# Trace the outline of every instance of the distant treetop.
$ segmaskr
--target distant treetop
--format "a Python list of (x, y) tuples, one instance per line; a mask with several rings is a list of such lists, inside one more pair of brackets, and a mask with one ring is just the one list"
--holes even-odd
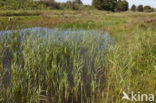
[(75, 0), (74, 2), (78, 4), (83, 4), (81, 0)]

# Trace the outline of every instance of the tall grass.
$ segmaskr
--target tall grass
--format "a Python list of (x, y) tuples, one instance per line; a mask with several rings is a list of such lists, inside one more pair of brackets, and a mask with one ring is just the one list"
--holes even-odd
[(156, 70), (156, 44), (155, 40), (156, 40), (155, 30), (152, 30), (152, 27), (148, 25), (143, 24), (147, 26), (147, 30), (142, 29), (139, 25), (132, 27), (134, 28), (131, 32), (133, 33), (130, 35), (123, 35), (125, 36), (124, 40), (120, 40), (123, 42), (116, 42), (115, 46), (109, 48), (113, 52), (109, 52), (106, 57), (106, 67), (108, 71), (106, 78), (107, 87), (105, 87), (106, 94), (99, 103), (119, 103), (123, 102), (124, 103), (129, 101), (122, 101), (122, 96), (123, 96), (122, 92), (124, 91), (128, 94), (131, 94), (132, 91), (137, 94), (139, 92), (142, 94), (156, 94), (156, 80), (155, 76)]
[[(155, 34), (156, 32), (152, 25), (143, 24), (147, 27), (146, 30), (139, 25), (133, 26), (133, 29), (130, 28), (131, 32), (127, 35), (120, 35), (121, 32), (116, 32), (120, 36), (121, 42), (119, 38), (115, 45), (108, 45), (107, 48), (101, 48), (101, 43), (105, 39), (96, 34), (91, 35), (84, 38), (80, 38), (79, 37), (80, 41), (75, 41), (78, 39), (68, 39), (73, 37), (67, 36), (63, 41), (57, 36), (48, 37), (48, 39), (41, 39), (40, 37), (28, 35), (23, 39), (21, 43), (17, 42), (20, 39), (17, 33), (12, 34), (11, 39), (8, 41), (6, 36), (0, 38), (0, 71), (1, 75), (0, 77), (1, 81), (0, 98), (0, 102), (24, 103), (29, 102), (36, 103), (40, 102), (53, 103), (119, 103), (123, 102), (124, 103), (129, 101), (121, 101), (122, 95), (123, 97), (122, 90), (129, 94), (132, 90), (137, 93), (139, 91), (142, 93), (148, 94), (152, 93), (156, 94), (155, 88), (156, 84), (156, 78), (155, 74), (156, 68), (156, 36)], [(11, 66), (5, 65), (3, 61), (7, 58), (11, 62)]]
[[(43, 39), (34, 35), (24, 37), (24, 39), (17, 34), (19, 33), (13, 33), (9, 40), (5, 37), (1, 37), (0, 53), (1, 51), (1, 79), (0, 101), (6, 103), (10, 102), (15, 103), (24, 103), (28, 102), (37, 103), (41, 101), (51, 103), (87, 103), (94, 102), (97, 97), (101, 96), (100, 90), (101, 92), (104, 88), (105, 74), (105, 70), (104, 66), (106, 49), (102, 47), (101, 43), (103, 43), (104, 39), (102, 35), (90, 35), (83, 37), (85, 38), (74, 36), (68, 39), (69, 36), (66, 36), (64, 41), (60, 40), (59, 36), (48, 37), (48, 39)], [(11, 63), (10, 67), (3, 62), (7, 59), (7, 63)], [(76, 41), (79, 37), (80, 40)], [(70, 39), (74, 37), (76, 39)]]

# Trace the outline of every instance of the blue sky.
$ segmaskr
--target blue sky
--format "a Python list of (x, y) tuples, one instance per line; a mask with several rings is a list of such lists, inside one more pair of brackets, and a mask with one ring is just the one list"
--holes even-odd
[[(141, 4), (145, 5), (149, 5), (156, 8), (156, 0), (126, 0), (130, 3), (129, 4), (131, 8), (131, 5), (136, 4), (137, 5)], [(92, 2), (92, 0), (83, 0), (81, 1), (85, 4), (91, 4)], [(54, 0), (60, 2), (65, 2), (69, 0), (67, 0)]]

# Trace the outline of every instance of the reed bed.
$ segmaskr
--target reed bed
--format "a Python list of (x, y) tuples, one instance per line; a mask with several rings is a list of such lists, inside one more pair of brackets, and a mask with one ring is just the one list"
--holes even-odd
[(64, 40), (60, 40), (59, 35), (51, 36), (45, 36), (45, 38), (41, 38), (40, 36), (34, 35), (28, 35), (22, 36), (17, 32), (7, 36), (1, 36), (0, 45), (1, 58), (0, 61), (1, 66), (0, 67), (1, 74), (0, 87), (1, 87), (0, 94), (0, 102), (7, 103), (11, 102), (14, 103), (36, 103), (40, 102), (53, 103), (87, 103), (94, 102), (97, 97), (101, 96), (101, 92), (104, 88), (105, 74), (105, 54), (107, 50), (104, 46), (103, 41), (105, 41), (103, 35), (89, 35), (82, 37), (76, 35), (74, 36), (69, 35), (64, 37)]
[[(123, 103), (130, 103), (128, 101), (122, 100), (122, 91), (125, 91), (128, 95), (132, 91), (136, 92), (140, 91), (141, 93), (148, 94), (152, 93), (156, 94), (156, 78), (155, 74), (156, 68), (156, 31), (154, 25), (148, 24), (143, 23), (130, 27), (119, 32), (114, 32), (119, 30), (115, 28), (112, 33), (117, 33), (116, 38), (115, 44), (103, 45), (105, 40), (104, 36), (92, 33), (91, 31), (91, 35), (87, 35), (82, 38), (82, 36), (78, 36), (73, 34), (65, 36), (63, 39), (58, 36), (60, 35), (50, 36), (44, 36), (47, 38), (44, 39), (39, 36), (33, 35), (26, 35), (25, 37), (21, 37), (18, 33), (13, 33), (9, 40), (6, 35), (0, 37), (0, 77), (1, 81), (0, 86), (0, 102), (5, 103), (10, 103), (8, 102), (17, 103), (39, 103), (37, 102), (46, 103)], [(7, 66), (5, 62), (9, 63), (11, 64)], [(4, 62), (4, 58), (8, 60)]]

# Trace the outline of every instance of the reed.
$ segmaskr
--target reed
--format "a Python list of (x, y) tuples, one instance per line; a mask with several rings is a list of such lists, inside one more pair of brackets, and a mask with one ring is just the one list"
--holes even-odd
[[(1, 64), (3, 64), (1, 68), (1, 85), (0, 98), (1, 102), (11, 102), (15, 103), (18, 102), (23, 103), (30, 102), (34, 102), (36, 103), (42, 101), (42, 102), (68, 103), (70, 102), (75, 103), (86, 103), (91, 101), (94, 102), (97, 97), (101, 96), (100, 92), (104, 87), (105, 73), (105, 69), (104, 65), (105, 61), (105, 54), (107, 49), (103, 48), (101, 50), (101, 43), (103, 43), (104, 39), (102, 35), (96, 35), (81, 37), (77, 37), (80, 39), (79, 41), (71, 40), (67, 35), (64, 41), (59, 40), (58, 36), (47, 37), (50, 39), (43, 39), (39, 36), (31, 35), (24, 37), (19, 36), (19, 32), (11, 34), (10, 38), (1, 37), (1, 52)], [(4, 64), (5, 60), (8, 64)], [(73, 35), (71, 38), (75, 38)], [(8, 75), (8, 77), (5, 76)]]
[[(132, 91), (138, 92), (139, 91), (148, 94), (152, 93), (156, 94), (155, 90), (156, 80), (155, 72), (156, 70), (156, 34), (155, 36), (156, 31), (155, 27), (156, 27), (154, 19), (149, 20), (146, 23), (146, 18), (140, 19), (144, 21), (142, 23), (139, 18), (133, 18), (134, 14), (129, 14), (129, 11), (126, 18), (121, 22), (119, 18), (124, 15), (119, 13), (115, 14), (109, 14), (108, 17), (102, 17), (107, 20), (103, 20), (102, 24), (98, 23), (103, 27), (107, 26), (106, 30), (115, 38), (115, 45), (107, 45), (106, 48), (101, 48), (101, 43), (106, 39), (101, 35), (91, 32), (91, 35), (87, 35), (83, 38), (72, 33), (70, 35), (66, 35), (64, 39), (59, 38), (58, 33), (54, 36), (48, 36), (44, 39), (39, 36), (35, 35), (28, 34), (24, 37), (20, 36), (18, 32), (13, 33), (9, 38), (5, 35), (0, 37), (0, 102), (5, 103), (10, 103), (8, 102), (17, 103), (36, 103), (40, 102), (45, 103), (113, 103), (129, 102), (127, 101), (121, 101), (122, 95), (123, 97), (122, 91), (126, 91), (128, 94)], [(73, 28), (73, 25), (77, 24), (77, 22), (68, 25), (64, 24), (61, 28)], [(81, 28), (87, 28), (89, 24), (85, 24), (81, 25), (76, 25), (76, 29)], [(116, 22), (109, 21), (110, 16)], [(154, 16), (154, 14), (149, 14), (149, 18)], [(91, 27), (95, 28), (98, 26), (93, 24)], [(70, 39), (79, 37), (79, 41), (75, 41), (78, 39)], [(144, 16), (147, 14), (142, 14), (140, 15)], [(129, 23), (128, 20), (132, 20)]]

